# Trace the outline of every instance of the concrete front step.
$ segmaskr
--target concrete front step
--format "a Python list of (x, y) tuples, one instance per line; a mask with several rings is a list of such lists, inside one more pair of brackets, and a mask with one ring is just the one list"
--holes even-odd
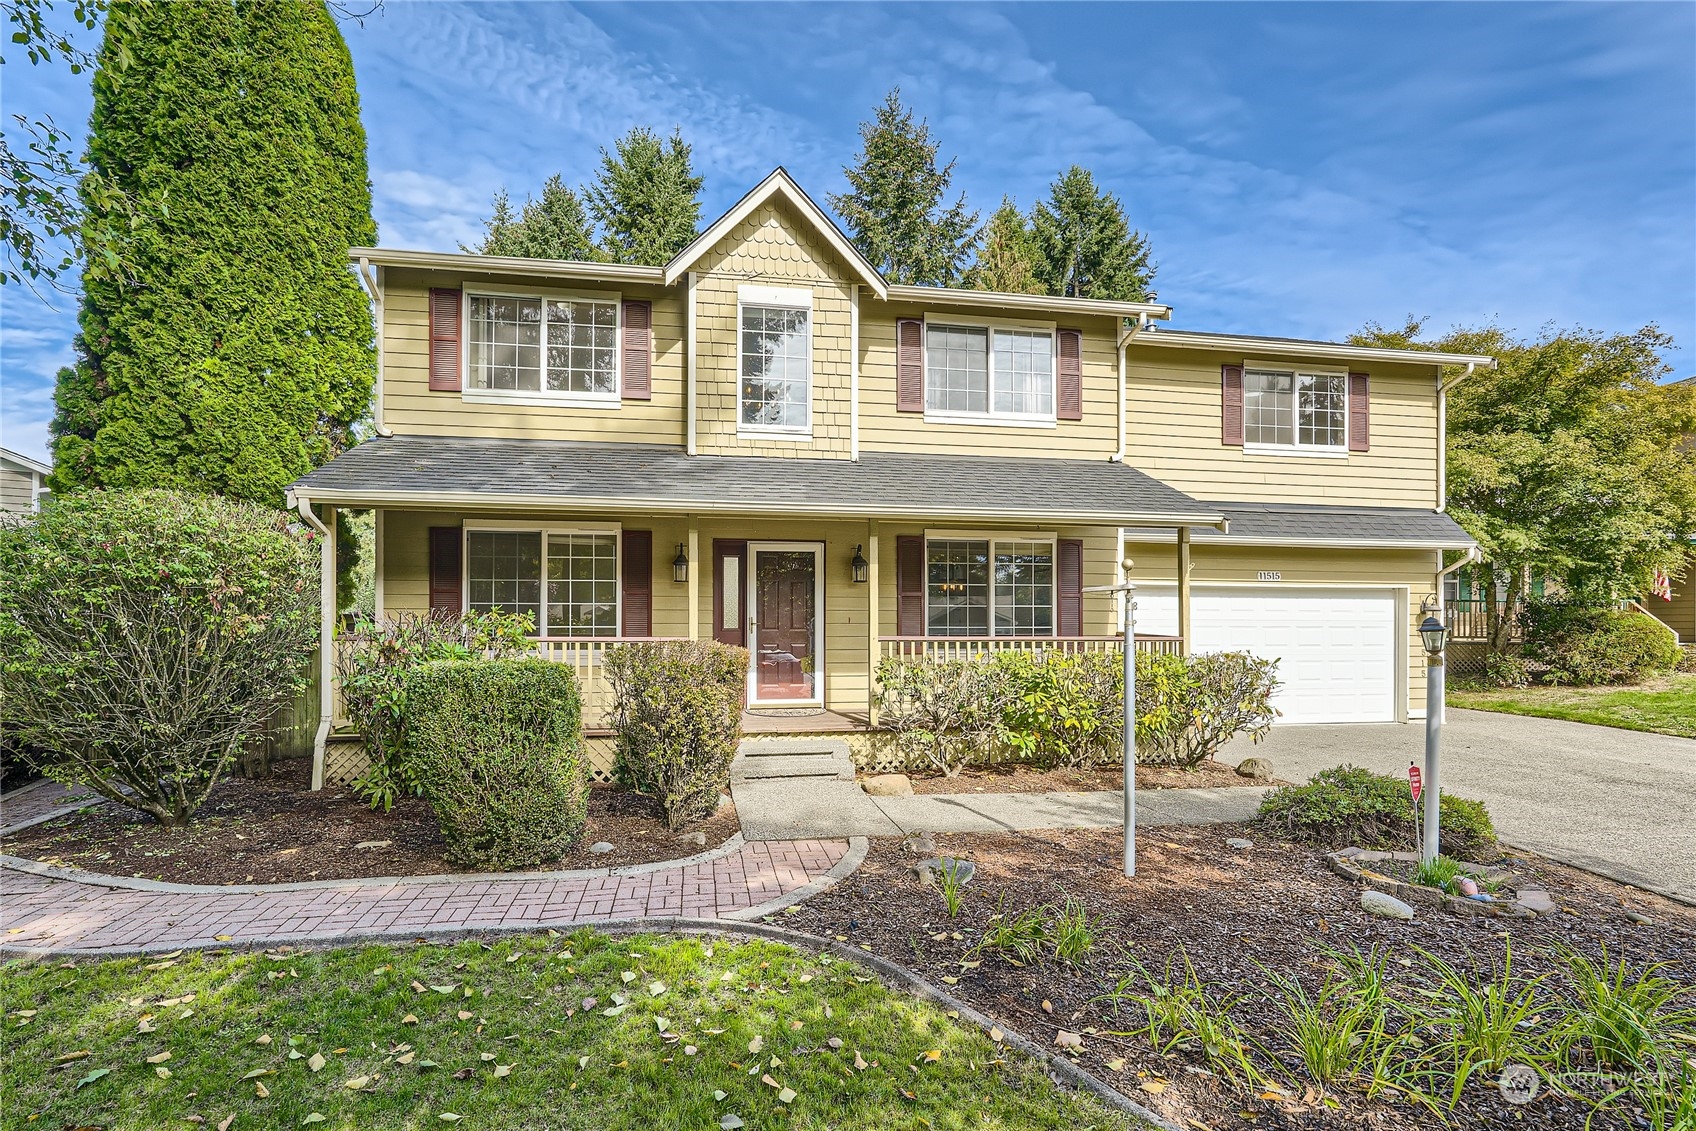
[(816, 779), (849, 782), (855, 781), (855, 769), (847, 744), (840, 740), (813, 738), (785, 738), (781, 739), (745, 739), (730, 767), (731, 785), (763, 780)]

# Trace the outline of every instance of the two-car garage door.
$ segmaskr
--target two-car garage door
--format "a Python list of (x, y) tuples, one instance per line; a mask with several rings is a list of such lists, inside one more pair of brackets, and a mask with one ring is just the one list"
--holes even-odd
[[(1396, 592), (1384, 590), (1200, 585), (1191, 589), (1193, 652), (1242, 651), (1280, 660), (1278, 675), (1281, 685), (1273, 700), (1283, 723), (1386, 722), (1397, 718), (1399, 656), (1404, 646)], [(1139, 583), (1136, 593), (1138, 633), (1175, 635), (1177, 631), (1177, 586)]]

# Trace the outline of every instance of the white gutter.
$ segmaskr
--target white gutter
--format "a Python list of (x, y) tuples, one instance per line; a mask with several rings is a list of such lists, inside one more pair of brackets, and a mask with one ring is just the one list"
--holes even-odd
[(1123, 330), (1119, 336), (1117, 345), (1118, 395), (1117, 450), (1110, 458), (1110, 462), (1123, 462), (1126, 456), (1127, 444), (1127, 424), (1126, 417), (1128, 410), (1127, 369), (1127, 352), (1130, 341), (1148, 327), (1151, 315), (1147, 311), (1138, 315), (1135, 324)]
[(696, 419), (697, 379), (698, 364), (696, 354), (698, 342), (696, 298), (696, 272), (687, 272), (684, 279), (685, 299), (685, 339), (684, 360), (685, 372), (686, 454), (692, 456), (697, 454), (697, 423)]
[(1468, 365), (1495, 368), (1496, 360), (1486, 355), (1451, 354), (1442, 352), (1356, 346), (1347, 344), (1173, 330), (1157, 330), (1140, 339), (1139, 344), (1174, 348), (1215, 349), (1240, 352), (1249, 349), (1274, 356), (1287, 356), (1448, 365)]
[(314, 740), (314, 754), (311, 789), (322, 789), (327, 741), (333, 723), (334, 680), (334, 651), (333, 646), (336, 605), (335, 550), (333, 530), (312, 512), (310, 500), (304, 495), (289, 491), (288, 497), (305, 523), (322, 537), (321, 554), (321, 607), (319, 671), (320, 687), (320, 717)]
[(887, 301), (912, 302), (934, 306), (990, 307), (1004, 310), (1129, 318), (1149, 317), (1163, 319), (1170, 319), (1172, 308), (1165, 304), (1128, 302), (982, 291), (952, 288), (906, 285), (890, 285), (887, 289)]
[(1438, 512), (1445, 512), (1448, 499), (1446, 477), (1446, 399), (1448, 390), (1473, 375), (1477, 362), (1467, 362), (1463, 372), (1447, 382), (1443, 381), (1439, 373), (1437, 395), (1438, 426), (1437, 444)]
[(859, 337), (860, 325), (860, 284), (850, 284), (850, 461), (858, 461), (860, 453), (860, 420), (859, 416), (860, 384)]
[(385, 373), (384, 326), (384, 300), (379, 278), (368, 257), (358, 258), (358, 269), (361, 280), (372, 301), (374, 329), (377, 356), (376, 377), (374, 382), (372, 408), (374, 430), (381, 437), (392, 437), (393, 433), (384, 422), (384, 397), (383, 390)]
[(523, 258), (377, 248), (352, 248), (349, 256), (356, 261), (364, 258), (378, 265), (464, 273), (635, 282), (664, 285), (664, 269), (650, 266)]

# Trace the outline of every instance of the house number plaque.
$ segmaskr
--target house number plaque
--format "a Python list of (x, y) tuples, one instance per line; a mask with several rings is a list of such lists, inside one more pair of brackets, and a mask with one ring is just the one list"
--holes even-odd
[(1262, 570), (1258, 572), (1258, 581), (1263, 582), (1279, 582), (1282, 580), (1281, 575), (1281, 571), (1273, 570)]

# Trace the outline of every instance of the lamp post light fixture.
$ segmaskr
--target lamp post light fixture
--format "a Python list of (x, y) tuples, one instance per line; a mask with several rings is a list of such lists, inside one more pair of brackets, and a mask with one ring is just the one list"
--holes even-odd
[(680, 542), (677, 546), (677, 553), (672, 563), (674, 582), (685, 583), (688, 579), (689, 561), (685, 551), (685, 544)]
[(851, 564), (851, 574), (853, 583), (860, 584), (869, 582), (869, 563), (863, 553), (863, 545), (857, 545)]
[(1423, 790), (1425, 832), (1421, 849), (1422, 860), (1428, 863), (1434, 860), (1440, 849), (1440, 796), (1439, 757), (1445, 698), (1445, 652), (1450, 630), (1434, 616), (1426, 616), (1419, 630), (1427, 656), (1427, 696)]

